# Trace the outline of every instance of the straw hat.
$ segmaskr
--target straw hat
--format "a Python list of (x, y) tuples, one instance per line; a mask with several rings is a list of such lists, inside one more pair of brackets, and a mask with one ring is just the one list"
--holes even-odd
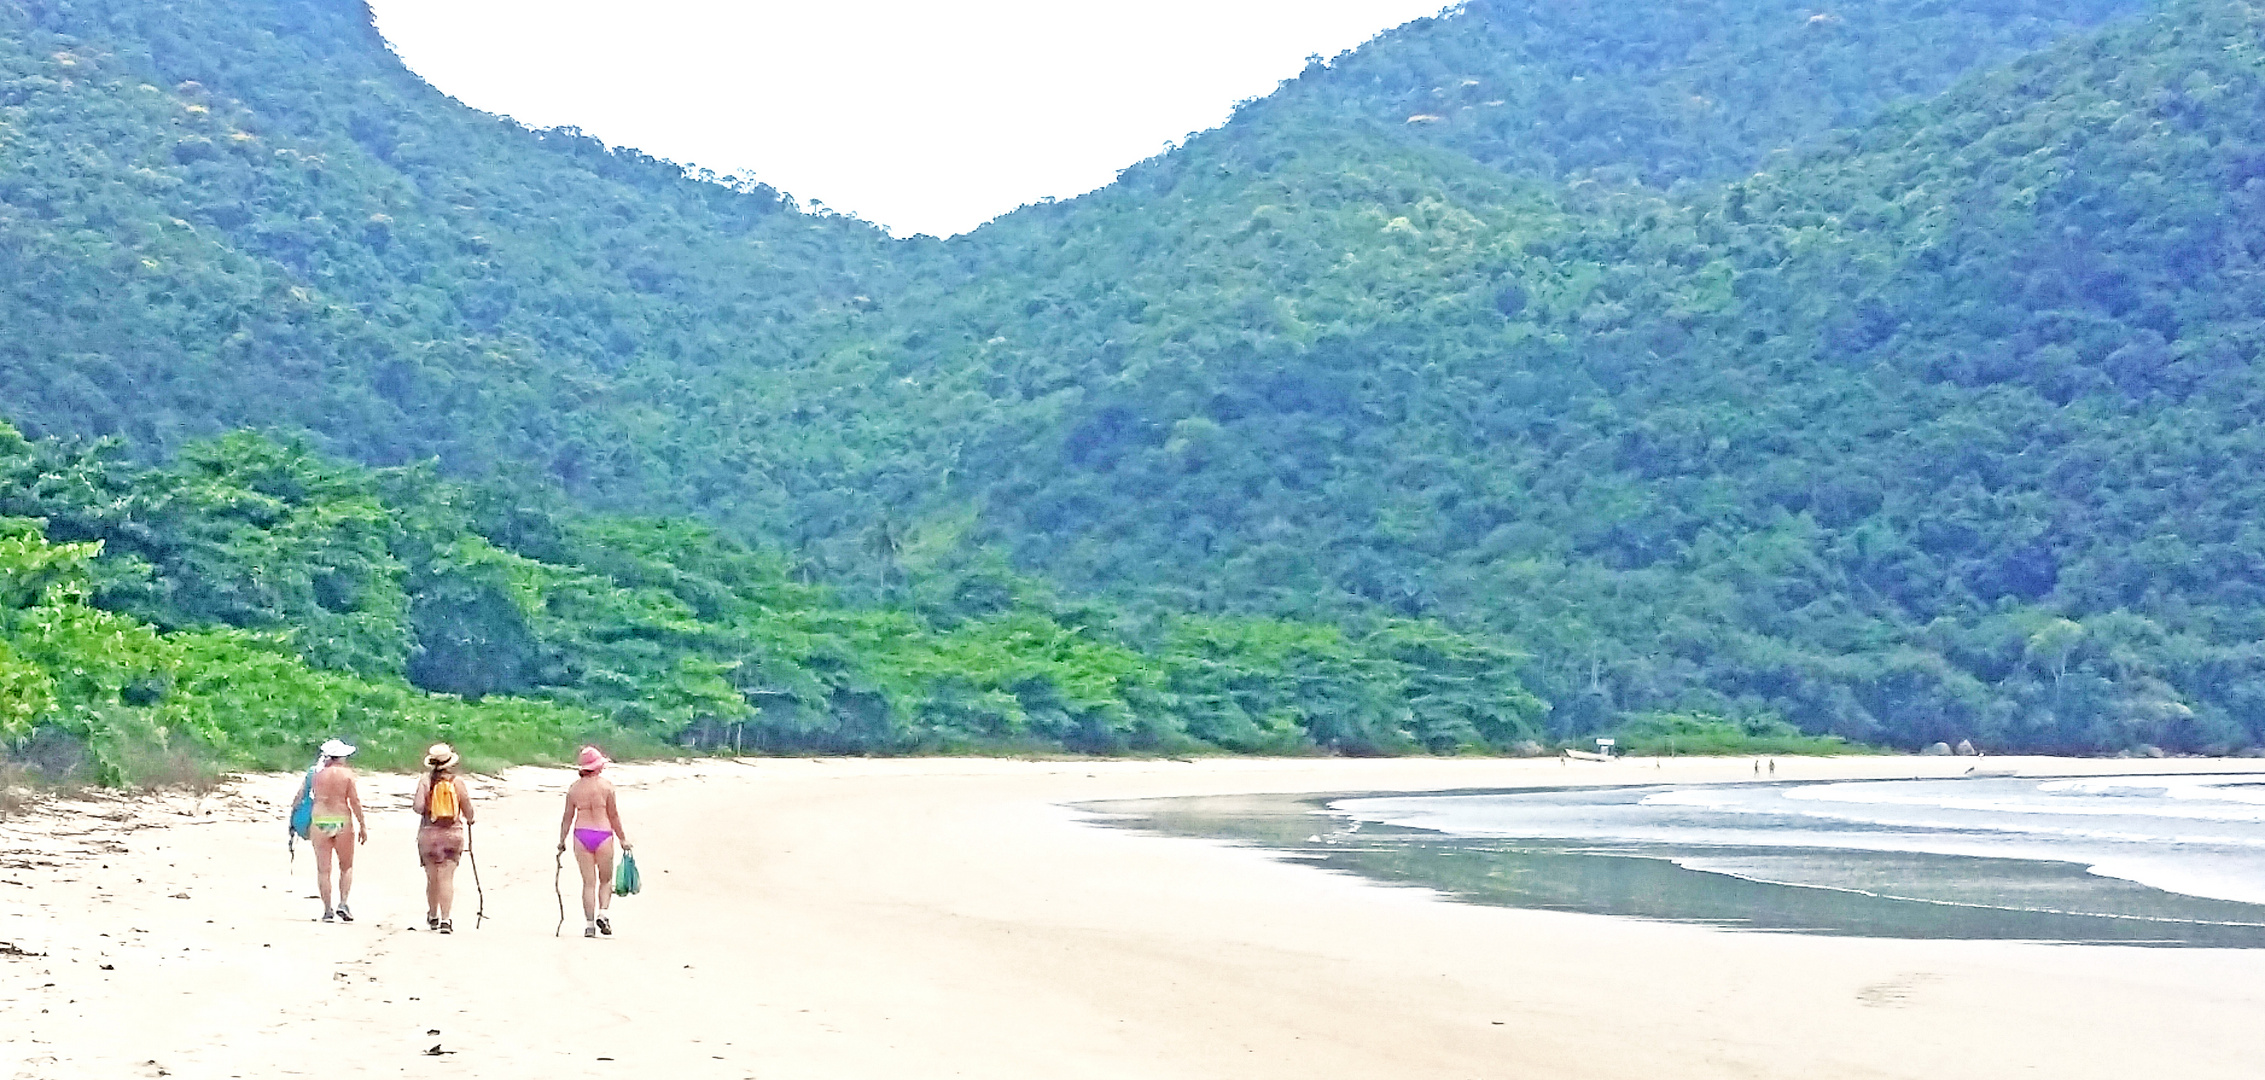
[(319, 750), (320, 755), (328, 758), (341, 759), (356, 753), (356, 747), (334, 738), (323, 743)]
[(577, 764), (578, 770), (586, 774), (594, 774), (603, 770), (611, 762), (596, 746), (584, 746), (578, 755)]
[(453, 768), (460, 762), (460, 755), (447, 743), (437, 743), (429, 747), (424, 762), (427, 768), (436, 770)]

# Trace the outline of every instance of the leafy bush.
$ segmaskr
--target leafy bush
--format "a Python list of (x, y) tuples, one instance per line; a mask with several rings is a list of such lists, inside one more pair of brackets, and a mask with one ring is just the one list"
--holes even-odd
[(1630, 717), (1614, 731), (1620, 753), (1648, 756), (1694, 755), (1825, 755), (1865, 751), (1836, 736), (1809, 736), (1774, 716), (1764, 715), (1732, 719), (1705, 713), (1649, 712)]
[[(367, 470), (250, 434), (191, 445), (172, 465), (140, 470), (118, 461), (114, 444), (28, 443), (0, 424), (0, 476), (36, 478), (0, 495), (0, 509), (42, 516), (0, 520), (0, 737), (22, 740), (43, 729), (87, 746), (94, 778), (117, 783), (179, 746), (226, 765), (289, 765), (324, 736), (346, 733), (377, 763), (408, 762), (431, 740), (452, 740), (477, 762), (556, 758), (593, 732), (656, 746), (730, 744), (761, 749), (897, 752), (1037, 747), (1092, 752), (1220, 749), (1281, 752), (1499, 749), (1532, 734), (1545, 707), (1516, 681), (1517, 655), (1421, 621), (1391, 620), (1352, 634), (1333, 625), (1244, 618), (1167, 618), (1161, 644), (1144, 648), (1114, 628), (1127, 620), (1104, 605), (1067, 605), (956, 539), (921, 542), (902, 573), (918, 608), (857, 606), (793, 578), (785, 561), (690, 521), (602, 517), (442, 481), (422, 467)], [(64, 529), (86, 539), (54, 544), (42, 529)]]
[(377, 767), (409, 765), (435, 738), (459, 742), (476, 760), (517, 761), (562, 757), (574, 738), (610, 730), (597, 716), (548, 704), (497, 699), (477, 704), (421, 693), (401, 682), (319, 670), (292, 653), (287, 637), (229, 629), (162, 633), (141, 621), (91, 606), (90, 570), (101, 544), (50, 544), (24, 519), (0, 519), (0, 723), (0, 738), (20, 753), (38, 738), (67, 740), (85, 753), (58, 778), (119, 784), (174, 767), (182, 754), (228, 767), (284, 767), (299, 762), (321, 739), (341, 735), (357, 743)]

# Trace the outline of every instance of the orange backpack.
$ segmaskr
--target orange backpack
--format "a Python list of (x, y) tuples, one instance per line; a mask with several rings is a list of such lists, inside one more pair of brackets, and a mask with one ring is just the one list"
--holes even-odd
[(427, 816), (434, 825), (452, 825), (456, 823), (460, 812), (457, 789), (453, 778), (433, 780), (428, 798)]

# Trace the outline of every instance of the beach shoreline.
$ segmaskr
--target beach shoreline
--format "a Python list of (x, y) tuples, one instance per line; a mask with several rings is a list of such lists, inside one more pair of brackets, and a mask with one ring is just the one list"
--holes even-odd
[[(2008, 942), (1816, 938), (1467, 904), (1306, 867), (1259, 848), (1109, 828), (1079, 804), (1194, 795), (1408, 792), (1570, 784), (1752, 782), (1748, 758), (1562, 764), (1554, 759), (1205, 759), (1194, 761), (943, 759), (716, 759), (618, 766), (623, 814), (647, 877), (647, 893), (618, 902), (615, 941), (580, 940), (568, 865), (563, 938), (551, 879), (563, 770), (528, 768), (473, 779), (487, 922), (476, 930), (470, 869), (460, 875), (456, 935), (425, 933), (407, 802), (414, 777), (365, 776), (373, 836), (360, 857), (353, 926), (317, 924), (309, 852), (287, 866), (281, 822), (296, 776), (243, 776), (202, 797), (181, 793), (41, 803), (0, 823), (0, 953), (0, 1002), (0, 1077), (311, 1075), (326, 1056), (341, 1076), (622, 1076), (633, 1070), (688, 1077), (1757, 1077), (2249, 1076), (2255, 1068), (2240, 1034), (2265, 1002), (2265, 950), (2169, 950)], [(1779, 779), (1946, 777), (1978, 767), (1974, 758), (1779, 758)], [(2041, 775), (2259, 772), (2251, 761), (1986, 758), (1987, 768)]]

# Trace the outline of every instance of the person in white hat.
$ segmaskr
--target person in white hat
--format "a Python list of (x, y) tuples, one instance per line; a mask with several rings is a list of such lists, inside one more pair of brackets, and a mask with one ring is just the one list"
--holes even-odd
[[(323, 904), (322, 922), (353, 922), (348, 902), (352, 886), (355, 844), (367, 842), (367, 827), (354, 772), (345, 762), (357, 749), (336, 738), (326, 741), (320, 749), (321, 760), (312, 783), (312, 822), (310, 838), (314, 851), (319, 894)], [(338, 868), (336, 878), (336, 905), (332, 901), (331, 869), (334, 859)]]

